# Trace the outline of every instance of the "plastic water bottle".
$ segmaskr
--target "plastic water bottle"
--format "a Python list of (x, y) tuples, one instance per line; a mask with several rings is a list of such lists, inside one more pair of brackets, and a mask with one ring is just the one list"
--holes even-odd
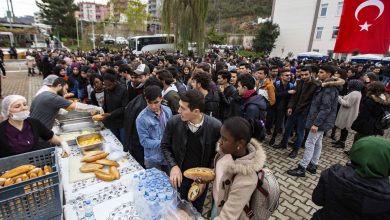
[(87, 201), (86, 199), (84, 203), (85, 209), (84, 207), (85, 215), (85, 219), (94, 219), (93, 211), (93, 207), (91, 201), (92, 200), (87, 199)]

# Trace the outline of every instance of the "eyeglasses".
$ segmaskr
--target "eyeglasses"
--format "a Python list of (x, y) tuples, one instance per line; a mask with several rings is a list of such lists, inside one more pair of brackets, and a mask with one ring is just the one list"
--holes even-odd
[(291, 75), (284, 75), (284, 77), (291, 77)]

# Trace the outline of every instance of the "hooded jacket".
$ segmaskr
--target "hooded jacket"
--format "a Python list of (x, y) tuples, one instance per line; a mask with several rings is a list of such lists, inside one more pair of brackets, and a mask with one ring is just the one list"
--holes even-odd
[(358, 175), (353, 167), (349, 165), (345, 166), (338, 164), (332, 166), (328, 169), (322, 172), (319, 182), (313, 192), (312, 198), (314, 203), (319, 206), (324, 207), (313, 214), (313, 219), (322, 219), (326, 220), (330, 219), (337, 220), (379, 220), (390, 219), (390, 184), (388, 179), (378, 179), (372, 178), (370, 179), (364, 178)]
[(265, 120), (266, 116), (267, 105), (267, 101), (265, 99), (262, 95), (257, 95), (256, 91), (250, 97), (245, 100), (242, 106), (242, 113), (244, 118), (249, 119), (253, 119), (257, 120), (258, 119)]
[(390, 109), (390, 97), (384, 94), (380, 97), (373, 95), (369, 95), (363, 98), (360, 106), (359, 113), (356, 119), (353, 123), (351, 128), (357, 132), (361, 134), (367, 135), (384, 135), (384, 130), (378, 129), (375, 125), (377, 121), (381, 118), (383, 114), (385, 109)]
[(332, 128), (333, 128), (335, 121), (337, 113), (338, 97), (341, 86), (346, 82), (342, 79), (338, 78), (330, 78), (324, 81), (321, 85), (315, 92), (310, 108), (306, 123), (306, 128), (309, 129), (314, 125), (317, 126), (319, 131), (323, 131), (325, 132)]
[[(213, 193), (218, 216), (214, 220), (231, 219), (245, 220), (249, 219), (243, 209), (245, 205), (249, 205), (250, 199), (257, 185), (258, 179), (257, 173), (263, 168), (266, 160), (266, 154), (259, 142), (252, 138), (248, 144), (246, 149), (250, 152), (246, 156), (233, 160), (230, 154), (226, 155), (219, 151), (216, 156), (214, 162), (215, 164), (216, 180), (213, 187)], [(220, 166), (220, 161), (224, 161), (222, 166)]]

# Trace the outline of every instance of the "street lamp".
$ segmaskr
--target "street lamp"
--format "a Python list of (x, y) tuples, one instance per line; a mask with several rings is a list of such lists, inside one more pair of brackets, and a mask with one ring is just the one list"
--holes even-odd
[(75, 11), (74, 14), (76, 25), (77, 42), (78, 48), (80, 47), (79, 40), (78, 24), (79, 15), (80, 13), (79, 11)]

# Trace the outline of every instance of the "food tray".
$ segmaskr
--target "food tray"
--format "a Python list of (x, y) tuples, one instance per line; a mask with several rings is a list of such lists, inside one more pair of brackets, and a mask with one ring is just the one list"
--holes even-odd
[[(101, 148), (103, 144), (104, 140), (103, 136), (98, 132), (94, 133), (88, 134), (78, 136), (76, 139), (76, 142), (80, 150), (81, 149), (83, 151), (87, 150), (91, 150), (95, 148)], [(81, 141), (93, 138), (94, 137), (98, 137), (102, 140), (101, 141), (93, 144), (83, 146), (80, 144), (80, 140)]]
[(59, 173), (57, 160), (57, 156), (55, 152), (55, 148), (49, 148), (43, 150), (35, 151), (0, 159), (0, 173), (2, 174), (6, 171), (25, 164), (31, 164), (41, 168), (45, 165), (51, 166), (53, 170), (52, 173), (11, 185), (0, 189), (0, 219), (3, 220), (28, 219), (37, 220), (51, 219), (60, 216), (62, 213), (62, 209), (59, 186)]

